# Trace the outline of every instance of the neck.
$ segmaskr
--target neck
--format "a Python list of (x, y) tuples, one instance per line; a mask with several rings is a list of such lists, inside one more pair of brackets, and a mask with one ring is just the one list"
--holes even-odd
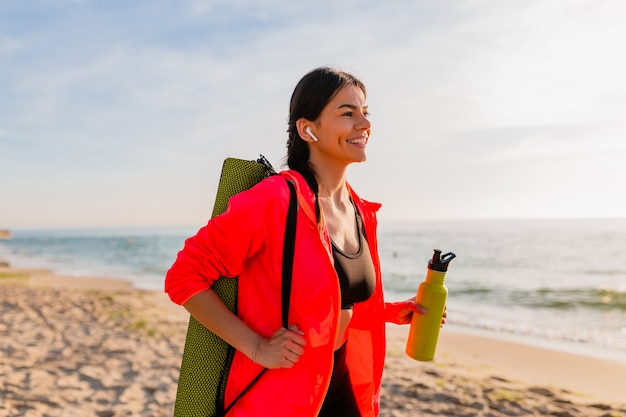
[(315, 173), (318, 184), (319, 191), (318, 192), (318, 197), (322, 200), (331, 200), (338, 202), (348, 196), (346, 185), (346, 167), (341, 168), (343, 169), (328, 167), (321, 167), (315, 166)]

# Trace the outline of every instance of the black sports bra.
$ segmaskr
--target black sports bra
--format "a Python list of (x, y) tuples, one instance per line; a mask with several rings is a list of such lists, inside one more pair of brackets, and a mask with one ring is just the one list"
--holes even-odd
[(353, 308), (354, 303), (363, 302), (370, 298), (375, 288), (376, 279), (374, 266), (364, 232), (362, 221), (355, 208), (355, 214), (359, 238), (359, 248), (356, 254), (346, 254), (332, 242), (332, 250), (335, 269), (338, 275), (341, 292), (341, 299), (342, 309), (349, 309)]

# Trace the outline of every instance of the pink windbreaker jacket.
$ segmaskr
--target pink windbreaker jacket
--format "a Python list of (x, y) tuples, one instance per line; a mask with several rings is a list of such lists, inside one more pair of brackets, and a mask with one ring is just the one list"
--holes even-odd
[[(209, 288), (219, 276), (238, 277), (238, 316), (251, 328), (264, 337), (269, 337), (281, 327), (281, 275), (283, 243), (289, 198), (289, 190), (285, 180), (289, 179), (296, 185), (298, 201), (297, 227), (289, 321), (304, 332), (307, 343), (304, 354), (293, 368), (270, 370), (242, 397), (229, 414), (234, 417), (271, 415), (277, 417), (316, 416), (324, 399), (332, 371), (334, 349), (340, 310), (340, 288), (334, 267), (329, 236), (324, 226), (319, 230), (315, 216), (314, 195), (301, 175), (294, 171), (284, 171), (259, 183), (252, 188), (231, 198), (227, 211), (214, 218), (193, 237), (189, 238), (166, 276), (165, 289), (174, 302), (182, 305), (194, 295)], [(379, 395), (385, 356), (385, 322), (392, 313), (385, 310), (376, 232), (376, 213), (381, 205), (363, 200), (348, 186), (358, 211), (362, 217), (376, 272), (376, 288), (370, 299), (354, 306), (354, 314), (348, 329), (347, 355), (352, 384), (363, 416), (377, 416), (379, 409)], [(226, 389), (226, 406), (263, 369), (237, 350), (233, 360)]]

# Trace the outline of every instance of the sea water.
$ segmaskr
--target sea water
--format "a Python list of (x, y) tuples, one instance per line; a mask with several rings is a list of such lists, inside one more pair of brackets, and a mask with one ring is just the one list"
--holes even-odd
[[(380, 224), (379, 243), (386, 298), (391, 301), (412, 297), (426, 273), (427, 263), (435, 248), (456, 253), (457, 257), (451, 264), (446, 279), (448, 290), (448, 321), (451, 327), (513, 338), (531, 343), (550, 344), (566, 349), (605, 353), (626, 362), (626, 219), (605, 220), (496, 220), (428, 221)], [(0, 257), (15, 267), (44, 268), (65, 275), (127, 278), (138, 288), (162, 290), (164, 275), (188, 237), (196, 232), (196, 227), (101, 230), (13, 230), (13, 239), (0, 241)]]

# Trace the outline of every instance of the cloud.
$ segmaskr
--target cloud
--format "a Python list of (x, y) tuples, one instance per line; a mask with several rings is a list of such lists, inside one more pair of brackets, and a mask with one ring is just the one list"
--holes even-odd
[[(621, 120), (626, 103), (626, 57), (616, 53), (625, 34), (626, 3), (610, 0), (595, 4), (580, 0), (489, 1), (359, 1), (302, 3), (192, 0), (176, 3), (31, 2), (0, 6), (0, 54), (6, 64), (0, 71), (0, 176), (32, 178), (21, 185), (37, 196), (45, 187), (38, 178), (54, 185), (60, 198), (84, 194), (89, 177), (102, 196), (83, 202), (84, 222), (88, 223), (89, 213), (108, 196), (117, 199), (135, 198), (133, 212), (169, 204), (168, 193), (198, 205), (197, 219), (203, 218), (210, 196), (198, 203), (197, 191), (211, 188), (223, 157), (265, 154), (276, 164), (283, 157), (289, 94), (301, 75), (315, 67), (328, 64), (353, 72), (367, 83), (374, 127), (367, 164), (351, 167), (350, 179), (365, 194), (385, 203), (383, 217), (521, 215), (520, 195), (530, 202), (526, 213), (547, 212), (538, 198), (551, 192), (545, 179), (553, 169), (577, 178), (577, 184), (605, 183), (609, 175), (624, 174), (610, 158), (624, 153), (622, 142), (626, 128)], [(178, 215), (168, 212), (167, 221), (191, 219), (187, 208)], [(10, 195), (18, 202), (21, 186), (15, 181)], [(597, 195), (618, 209), (626, 204)], [(564, 190), (567, 179), (549, 184)], [(592, 213), (577, 200), (581, 213)], [(578, 164), (596, 167), (576, 171)], [(422, 196), (439, 196), (432, 201)]]

